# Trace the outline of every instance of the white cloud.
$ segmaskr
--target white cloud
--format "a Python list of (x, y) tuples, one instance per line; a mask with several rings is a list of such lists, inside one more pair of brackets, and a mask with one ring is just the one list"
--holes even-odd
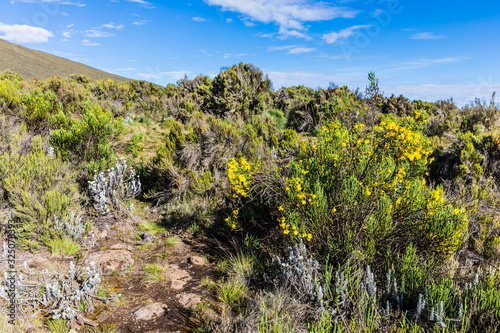
[(168, 78), (173, 79), (180, 79), (187, 75), (189, 76), (191, 73), (191, 71), (169, 71), (165, 72), (162, 72), (160, 73)]
[(136, 68), (119, 68), (115, 69), (115, 71), (135, 71), (138, 69)]
[(412, 69), (416, 69), (423, 68), (435, 65), (455, 63), (463, 61), (470, 58), (464, 57), (448, 57), (446, 58), (441, 58), (435, 59), (423, 58), (415, 61), (403, 62), (396, 64), (394, 69), (399, 70)]
[(91, 42), (87, 39), (83, 39), (82, 41), (82, 45), (87, 46), (99, 46), (102, 44), (98, 43), (95, 43)]
[(289, 30), (282, 28), (281, 27), (279, 31), (279, 35), (277, 38), (282, 40), (290, 38), (302, 38), (306, 40), (311, 40), (312, 38), (306, 34), (302, 32), (295, 30)]
[(203, 22), (208, 21), (204, 18), (200, 17), (193, 17), (192, 20), (196, 22)]
[(489, 100), (493, 91), (500, 91), (500, 82), (481, 83), (479, 80), (477, 82), (469, 83), (464, 83), (420, 84), (406, 84), (386, 86), (381, 87), (386, 92), (394, 93), (396, 96), (401, 94), (410, 99), (421, 99), (421, 100), (434, 102), (440, 100), (452, 98), (459, 107), (462, 107), (469, 103), (473, 102), (476, 98)]
[(278, 46), (270, 47), (269, 46), (268, 51), (273, 52), (273, 51), (286, 50), (290, 49), (295, 48), (298, 46), (296, 45), (287, 45), (283, 46)]
[(0, 38), (13, 42), (18, 43), (38, 43), (47, 42), (50, 37), (54, 37), (52, 32), (42, 28), (25, 25), (8, 25), (0, 22)]
[(325, 41), (326, 43), (331, 44), (332, 44), (342, 39), (346, 39), (350, 37), (355, 34), (356, 34), (356, 30), (369, 28), (372, 25), (355, 25), (348, 28), (340, 30), (339, 32), (331, 32), (323, 35), (322, 37)]
[[(72, 5), (80, 7), (84, 7), (87, 5), (85, 4), (76, 2), (60, 1), (62, 2), (57, 2), (57, 4), (64, 5)], [(46, 2), (48, 1), (43, 1)]]
[(445, 35), (436, 35), (432, 32), (421, 32), (423, 33), (419, 33), (413, 34), (411, 38), (413, 39), (424, 40), (435, 40), (447, 38), (446, 37)]
[(132, 3), (136, 3), (140, 5), (142, 5), (147, 8), (156, 8), (151, 4), (153, 3), (143, 0), (125, 0)]
[(296, 48), (291, 49), (286, 53), (289, 54), (299, 54), (311, 52), (315, 51), (317, 49), (313, 48), (298, 47)]
[(96, 38), (105, 37), (111, 37), (116, 35), (110, 33), (97, 30), (93, 29), (92, 29), (90, 30), (85, 31), (85, 36), (88, 37)]
[(67, 28), (71, 28), (75, 25), (74, 24), (70, 24), (65, 27)]
[(287, 54), (299, 54), (303, 53), (312, 52), (316, 50), (315, 48), (298, 47), (297, 45), (286, 45), (284, 46), (269, 47), (267, 51), (274, 52), (272, 51), (288, 50)]
[(138, 20), (140, 21), (136, 21), (131, 24), (135, 25), (144, 25), (152, 21), (148, 20)]
[(142, 73), (138, 73), (140, 74), (136, 74), (140, 77), (147, 80), (150, 79), (161, 79), (162, 77), (161, 75), (157, 74)]
[(255, 56), (255, 54), (243, 53), (236, 54), (230, 53), (225, 53), (223, 57), (224, 59), (233, 58), (238, 58), (242, 57)]
[(122, 30), (125, 26), (122, 24), (120, 24), (118, 25), (113, 22), (109, 22), (109, 23), (104, 24), (99, 27), (93, 28), (96, 29), (106, 28), (109, 29)]
[(350, 87), (360, 86), (366, 83), (366, 76), (348, 76), (332, 75), (324, 73), (298, 71), (288, 72), (279, 72), (271, 71), (266, 73), (272, 81), (275, 89), (285, 86), (286, 87), (298, 85), (302, 85), (314, 88), (321, 87), (328, 87), (331, 81), (341, 85), (347, 85)]
[(229, 23), (233, 22), (233, 19), (229, 18), (228, 19), (227, 17), (226, 22)]
[(72, 31), (63, 31), (62, 34), (62, 36), (66, 38), (70, 38), (72, 35)]
[(67, 52), (55, 51), (50, 52), (55, 55), (57, 55), (63, 57), (69, 58), (70, 57), (79, 57), (82, 55)]
[(256, 24), (252, 22), (248, 21), (243, 21), (244, 25), (248, 27), (252, 27), (256, 26)]
[(336, 7), (331, 5), (326, 2), (317, 2), (310, 0), (248, 0), (244, 1), (240, 0), (204, 0), (207, 4), (220, 7), (225, 11), (230, 11), (240, 13), (253, 20), (265, 23), (276, 23), (280, 28), (280, 34), (295, 31), (286, 35), (304, 38), (304, 36), (299, 36), (299, 31), (307, 30), (303, 23), (308, 22), (331, 20), (337, 18), (352, 18), (359, 12), (343, 7)]
[(151, 3), (147, 1), (141, 0), (126, 0), (126, 1), (134, 3), (136, 3), (144, 5), (151, 5)]
[(82, 7), (86, 6), (86, 4), (78, 2), (67, 1), (55, 0), (11, 0), (11, 4), (15, 4), (16, 2), (27, 3), (54, 3), (60, 5), (72, 5), (80, 7)]

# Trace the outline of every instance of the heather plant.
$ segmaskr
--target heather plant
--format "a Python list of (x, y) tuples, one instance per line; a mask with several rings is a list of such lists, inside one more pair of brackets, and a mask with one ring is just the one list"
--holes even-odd
[(60, 112), (51, 118), (51, 125), (53, 129), (51, 132), (51, 144), (62, 158), (66, 160), (70, 159), (87, 162), (89, 170), (102, 170), (110, 165), (114, 157), (113, 148), (111, 141), (123, 128), (121, 118), (114, 118), (111, 113), (103, 110), (98, 106), (86, 102), (85, 111), (81, 117), (71, 116)]
[(21, 221), (17, 233), (21, 246), (24, 242), (33, 241), (38, 242), (42, 240), (42, 236), (47, 237), (71, 237), (76, 240), (83, 236), (83, 231), (73, 234), (64, 228), (53, 228), (64, 220), (73, 227), (81, 228), (85, 223), (80, 220), (71, 220), (71, 214), (79, 214), (80, 210), (78, 188), (76, 181), (76, 174), (69, 164), (55, 157), (50, 157), (44, 148), (44, 139), (36, 135), (30, 142), (31, 147), (27, 153), (23, 154), (16, 145), (15, 141), (11, 143), (11, 151), (6, 151), (0, 155), (0, 183), (6, 194), (13, 216)]
[(89, 78), (82, 76), (75, 76), (72, 78), (63, 78), (55, 76), (43, 80), (37, 85), (40, 90), (46, 94), (51, 93), (56, 95), (66, 113), (80, 113), (84, 110), (86, 101), (92, 99), (92, 94), (87, 88), (85, 84), (89, 82)]
[(28, 128), (36, 132), (40, 132), (44, 133), (48, 131), (49, 127), (49, 117), (62, 111), (62, 105), (55, 93), (51, 91), (43, 92), (39, 90), (34, 90), (34, 91), (20, 95), (21, 107), (21, 111), (25, 118)]
[(249, 118), (254, 114), (262, 114), (270, 102), (271, 92), (271, 81), (257, 68), (250, 64), (239, 63), (221, 72), (214, 78), (211, 89), (212, 98), (210, 102), (210, 109), (218, 115), (231, 119), (236, 117)]
[(6, 106), (12, 110), (18, 105), (20, 104), (20, 93), (19, 91), (21, 87), (21, 83), (17, 81), (13, 80), (6, 79), (2, 79), (0, 82), (0, 101), (6, 104)]

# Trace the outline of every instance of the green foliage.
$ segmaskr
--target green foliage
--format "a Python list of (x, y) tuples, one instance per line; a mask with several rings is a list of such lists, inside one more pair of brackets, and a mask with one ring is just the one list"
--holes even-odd
[(43, 241), (48, 247), (53, 255), (62, 255), (60, 254), (69, 255), (73, 255), (77, 253), (81, 248), (79, 244), (74, 240), (68, 237), (59, 238), (57, 237), (42, 237)]
[(12, 207), (12, 213), (21, 221), (17, 233), (20, 241), (39, 241), (41, 236), (51, 236), (59, 233), (59, 236), (66, 236), (65, 230), (54, 230), (53, 225), (56, 219), (67, 219), (71, 212), (79, 212), (79, 197), (75, 171), (72, 170), (70, 165), (57, 158), (49, 156), (45, 151), (44, 146), (45, 142), (42, 137), (36, 135), (31, 142), (32, 146), (29, 153), (23, 155), (16, 151), (6, 152), (0, 155), (0, 184), (5, 189), (8, 201)]
[(20, 98), (23, 112), (28, 127), (36, 132), (44, 131), (45, 133), (48, 129), (50, 116), (62, 111), (62, 105), (55, 93), (51, 91), (43, 92), (36, 90), (30, 93), (22, 94)]
[(103, 110), (98, 106), (87, 103), (83, 114), (81, 118), (71, 117), (61, 112), (54, 116), (51, 121), (52, 125), (55, 129), (51, 132), (51, 143), (56, 149), (58, 154), (64, 159), (69, 160), (88, 161), (90, 170), (101, 170), (110, 166), (114, 157), (112, 144), (112, 140), (123, 128), (121, 118), (114, 118), (112, 114)]
[(260, 114), (264, 112), (269, 99), (271, 95), (271, 82), (259, 69), (252, 65), (240, 63), (219, 73), (214, 79), (211, 94), (212, 92), (211, 108), (216, 114), (224, 117), (233, 118), (237, 116), (247, 118), (251, 115), (256, 114)]
[(140, 152), (144, 151), (145, 147), (144, 144), (145, 136), (142, 132), (137, 134), (133, 134), (131, 138), (127, 143), (126, 147), (125, 152), (128, 153), (134, 157), (134, 158), (138, 156)]
[(371, 131), (364, 131), (361, 123), (350, 129), (337, 122), (323, 127), (316, 142), (312, 144), (291, 164), (286, 188), (287, 198), (280, 207), (278, 222), (284, 233), (297, 237), (312, 238), (315, 245), (324, 250), (326, 246), (335, 257), (342, 258), (355, 251), (359, 251), (370, 261), (388, 252), (402, 252), (408, 242), (412, 242), (421, 250), (429, 254), (441, 256), (455, 252), (462, 244), (467, 226), (467, 221), (464, 210), (446, 203), (441, 188), (432, 189), (425, 185), (424, 174), (430, 152), (428, 140), (420, 133), (418, 120), (408, 117), (400, 119), (385, 119)]
[(63, 319), (51, 319), (47, 321), (46, 326), (52, 333), (65, 333), (69, 332), (69, 329), (67, 325), (67, 320)]

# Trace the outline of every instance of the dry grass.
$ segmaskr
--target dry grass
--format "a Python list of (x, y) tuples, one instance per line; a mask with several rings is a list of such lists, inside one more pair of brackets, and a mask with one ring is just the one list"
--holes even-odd
[(8, 69), (15, 72), (28, 81), (34, 78), (41, 79), (45, 79), (52, 76), (56, 76), (68, 77), (72, 74), (82, 74), (87, 76), (94, 80), (103, 79), (114, 79), (118, 81), (128, 81), (129, 79), (102, 71), (88, 66), (46, 53), (26, 48), (0, 39), (0, 72)]

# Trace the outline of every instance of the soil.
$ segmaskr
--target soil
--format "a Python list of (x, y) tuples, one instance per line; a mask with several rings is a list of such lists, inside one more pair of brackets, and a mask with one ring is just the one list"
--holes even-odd
[[(101, 285), (111, 294), (122, 294), (119, 298), (104, 304), (96, 301), (94, 313), (86, 313), (85, 317), (97, 324), (96, 330), (110, 328), (115, 332), (138, 333), (162, 333), (187, 331), (186, 322), (192, 312), (200, 303), (207, 302), (209, 298), (208, 289), (200, 283), (204, 278), (212, 278), (214, 270), (210, 253), (213, 249), (206, 240), (187, 234), (176, 235), (180, 241), (172, 246), (167, 246), (164, 241), (173, 234), (166, 233), (154, 235), (143, 240), (137, 225), (145, 221), (157, 220), (158, 215), (152, 213), (141, 218), (115, 217), (100, 218), (96, 220), (92, 231), (96, 236), (94, 241), (83, 251), (83, 258), (76, 261), (78, 266), (86, 266), (90, 264), (99, 264), (102, 270)], [(76, 258), (69, 256), (54, 256), (46, 252), (32, 253), (25, 252), (18, 254), (21, 260), (29, 259), (30, 267), (41, 269), (59, 264), (63, 267)], [(144, 264), (153, 264), (163, 267), (164, 271), (157, 274), (157, 278), (150, 278), (144, 270)], [(76, 332), (88, 332), (90, 325), (86, 325)]]

